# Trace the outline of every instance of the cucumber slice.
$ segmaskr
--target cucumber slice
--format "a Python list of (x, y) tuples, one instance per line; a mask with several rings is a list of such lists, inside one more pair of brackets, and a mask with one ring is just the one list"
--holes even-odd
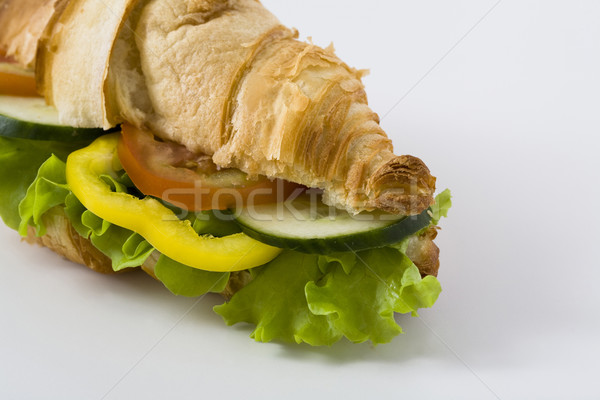
[(308, 196), (302, 196), (290, 202), (259, 205), (244, 208), (235, 212), (235, 218), (244, 233), (257, 240), (276, 247), (285, 248), (307, 253), (328, 254), (335, 252), (354, 250), (355, 251), (385, 246), (396, 243), (429, 225), (431, 218), (428, 210), (416, 216), (397, 216), (381, 212), (361, 213), (355, 216), (344, 211), (326, 206), (319, 200), (313, 201), (313, 206)]
[(47, 106), (43, 98), (20, 97), (0, 95), (0, 136), (27, 139), (53, 141), (58, 141), (79, 142), (90, 141), (106, 133), (102, 128), (78, 128), (62, 125), (59, 122), (57, 110), (51, 106)]

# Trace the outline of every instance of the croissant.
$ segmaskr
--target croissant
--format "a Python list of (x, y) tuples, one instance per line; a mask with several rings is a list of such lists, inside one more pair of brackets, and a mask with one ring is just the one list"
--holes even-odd
[[(361, 78), (365, 73), (349, 67), (336, 56), (332, 47), (326, 49), (297, 40), (297, 31), (286, 28), (256, 0), (135, 0), (72, 1), (48, 0), (42, 2), (47, 12), (40, 25), (47, 21), (36, 52), (36, 74), (40, 91), (59, 111), (61, 122), (75, 126), (109, 128), (125, 121), (150, 130), (161, 139), (176, 142), (195, 152), (210, 155), (218, 166), (238, 168), (252, 176), (260, 174), (322, 189), (324, 203), (356, 213), (365, 210), (381, 209), (393, 213), (411, 215), (420, 213), (433, 203), (435, 179), (421, 159), (408, 155), (396, 156), (390, 140), (379, 125), (379, 117), (369, 108)], [(33, 56), (25, 57), (26, 45), (21, 52), (14, 52), (31, 65)]]
[[(100, 273), (113, 273), (140, 267), (175, 294), (194, 298), (215, 291), (229, 300), (214, 309), (229, 325), (244, 321), (257, 325), (251, 336), (260, 341), (282, 340), (328, 346), (345, 336), (353, 342), (385, 343), (401, 332), (393, 313), (413, 313), (434, 304), (442, 289), (437, 279), (440, 249), (434, 244), (440, 220), (452, 205), (448, 189), (433, 199), (436, 181), (422, 160), (409, 155), (396, 156), (376, 114), (369, 107), (361, 79), (366, 72), (351, 68), (337, 57), (332, 46), (325, 49), (298, 40), (298, 31), (286, 28), (256, 0), (0, 0), (0, 68), (0, 93), (0, 148), (2, 159), (0, 217), (30, 243), (37, 243)], [(295, 204), (302, 208), (311, 194), (310, 215), (285, 211), (279, 193), (263, 202), (252, 200), (257, 192), (280, 185), (301, 193)], [(173, 189), (188, 189), (193, 182), (192, 197), (207, 189), (210, 207), (194, 201), (179, 204), (166, 194)], [(232, 188), (242, 198), (242, 204), (218, 203), (217, 190)], [(37, 90), (52, 107), (16, 82), (18, 76), (32, 88), (34, 75)], [(320, 202), (348, 211), (331, 220)], [(40, 122), (36, 116), (41, 108), (52, 117)], [(257, 209), (264, 211), (268, 219), (252, 216)], [(121, 133), (102, 131), (122, 124)], [(376, 211), (359, 217), (347, 214)], [(312, 205), (317, 206), (316, 219), (312, 218)]]

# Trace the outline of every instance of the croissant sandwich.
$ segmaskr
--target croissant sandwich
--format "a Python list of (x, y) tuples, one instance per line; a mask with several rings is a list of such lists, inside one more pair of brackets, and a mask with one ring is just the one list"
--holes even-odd
[(347, 66), (332, 50), (297, 40), (298, 32), (284, 26), (256, 0), (1, 0), (0, 11), (0, 216), (30, 243), (38, 243), (75, 262), (106, 274), (141, 268), (177, 295), (200, 296), (210, 292), (221, 293), (227, 301), (214, 309), (229, 324), (247, 322), (256, 325), (251, 336), (258, 341), (276, 341), (329, 345), (344, 337), (353, 342), (385, 343), (402, 331), (394, 319), (394, 313), (416, 313), (419, 308), (432, 306), (441, 290), (437, 277), (439, 250), (434, 243), (440, 218), (446, 216), (451, 203), (447, 189), (434, 198), (436, 180), (419, 157), (395, 154), (376, 114), (368, 106), (360, 71)]

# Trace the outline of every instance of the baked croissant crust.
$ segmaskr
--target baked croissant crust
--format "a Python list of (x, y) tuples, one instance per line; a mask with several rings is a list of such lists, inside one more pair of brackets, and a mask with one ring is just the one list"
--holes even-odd
[(349, 67), (335, 55), (332, 46), (326, 49), (296, 40), (298, 32), (286, 28), (256, 0), (70, 0), (65, 6), (57, 7), (40, 42), (37, 63), (39, 86), (49, 103), (56, 105), (63, 123), (87, 127), (110, 127), (125, 121), (150, 130), (160, 138), (182, 144), (195, 152), (210, 155), (218, 166), (238, 168), (251, 175), (267, 175), (323, 189), (325, 203), (356, 213), (365, 210), (382, 209), (393, 213), (410, 215), (422, 212), (433, 203), (435, 180), (424, 163), (414, 156), (394, 156), (391, 142), (380, 126), (378, 116), (368, 107), (361, 72)]

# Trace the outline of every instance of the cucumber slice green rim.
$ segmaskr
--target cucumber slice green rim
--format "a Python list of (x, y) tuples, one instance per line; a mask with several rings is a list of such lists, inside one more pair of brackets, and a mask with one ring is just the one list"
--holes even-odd
[(259, 205), (238, 210), (235, 214), (235, 219), (244, 233), (257, 240), (270, 245), (307, 253), (326, 254), (337, 252), (365, 250), (394, 244), (428, 226), (431, 221), (430, 210), (425, 210), (420, 214), (412, 216), (395, 216), (382, 212), (363, 213), (353, 216), (342, 210), (335, 210), (335, 217), (330, 216), (331, 208), (321, 203), (311, 207), (306, 198), (295, 199), (291, 204), (278, 203)]
[(46, 105), (45, 101), (41, 98), (23, 97), (0, 95), (0, 136), (23, 139), (49, 141), (80, 142), (88, 142), (108, 132), (100, 128), (77, 128), (60, 124), (57, 111), (54, 107)]

